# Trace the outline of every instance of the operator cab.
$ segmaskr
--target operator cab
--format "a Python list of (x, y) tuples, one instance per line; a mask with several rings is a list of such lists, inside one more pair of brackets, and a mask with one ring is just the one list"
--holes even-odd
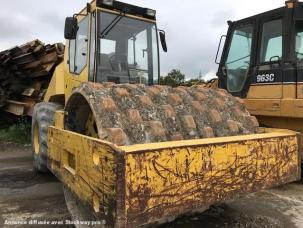
[(303, 82), (303, 3), (296, 1), (287, 1), (285, 7), (280, 8), (235, 22), (229, 22), (229, 28), (219, 66), (217, 75), (219, 78), (219, 86), (236, 96), (249, 99), (277, 99), (274, 104), (276, 107), (280, 106), (278, 99), (303, 98), (303, 87), (299, 87)]
[(160, 33), (161, 42), (165, 52), (167, 50), (164, 32), (157, 29), (156, 20), (156, 11), (151, 9), (143, 8), (112, 0), (96, 0), (87, 6), (85, 10), (71, 18), (66, 18), (65, 37), (68, 41), (69, 53), (68, 63), (70, 72), (77, 81), (83, 73), (89, 76), (79, 81), (89, 81), (98, 83), (109, 82), (113, 82), (117, 84), (123, 84), (127, 83), (136, 84), (144, 84), (149, 85), (158, 84), (160, 71), (159, 68), (159, 54), (158, 33)]

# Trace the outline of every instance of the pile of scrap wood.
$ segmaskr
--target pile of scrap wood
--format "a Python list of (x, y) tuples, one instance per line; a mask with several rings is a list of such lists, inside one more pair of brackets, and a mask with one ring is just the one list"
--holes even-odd
[(57, 65), (62, 62), (64, 53), (64, 45), (62, 44), (44, 45), (40, 40), (35, 40), (23, 45), (15, 47), (11, 49), (0, 52), (0, 106), (7, 111), (19, 115), (27, 114), (31, 115), (32, 108), (36, 102), (40, 102), (43, 98), (50, 82), (54, 70)]

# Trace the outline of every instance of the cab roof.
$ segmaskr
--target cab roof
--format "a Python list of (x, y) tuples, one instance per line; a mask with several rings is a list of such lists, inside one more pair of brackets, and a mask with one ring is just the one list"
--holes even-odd
[[(102, 0), (96, 0), (96, 6), (102, 8), (104, 8), (121, 12), (122, 13), (134, 15), (153, 20), (156, 20), (156, 11), (152, 9), (141, 7), (118, 1), (113, 0), (113, 4), (112, 6), (104, 4)], [(148, 14), (147, 11), (150, 10), (151, 10), (155, 12), (155, 15), (153, 16)]]

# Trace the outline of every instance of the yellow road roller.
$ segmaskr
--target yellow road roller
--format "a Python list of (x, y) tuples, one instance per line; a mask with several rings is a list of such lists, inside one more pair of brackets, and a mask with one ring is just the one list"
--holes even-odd
[(159, 46), (167, 51), (165, 32), (157, 28), (155, 10), (140, 7), (112, 0), (95, 0), (87, 5), (81, 12), (66, 19), (65, 32), (66, 43), (64, 61), (56, 67), (43, 102), (35, 105), (32, 122), (33, 163), (36, 171), (41, 172), (51, 171), (63, 184), (67, 205), (74, 221), (93, 221), (106, 227), (136, 227), (164, 223), (182, 215), (204, 211), (211, 205), (235, 198), (239, 196), (299, 180), (301, 176), (299, 144), (298, 134), (292, 131), (260, 128), (257, 119), (250, 115), (242, 101), (230, 95), (224, 90), (207, 88), (200, 86), (171, 88), (167, 86), (159, 86)]

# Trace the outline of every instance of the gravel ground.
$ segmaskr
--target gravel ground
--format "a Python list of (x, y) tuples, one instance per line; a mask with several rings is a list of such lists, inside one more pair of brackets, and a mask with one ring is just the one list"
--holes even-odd
[(18, 226), (14, 225), (5, 225), (5, 223), (16, 222), (21, 222), (33, 220), (45, 221), (63, 221), (69, 219), (69, 214), (66, 208), (61, 184), (51, 175), (37, 175), (32, 171), (31, 147), (27, 146), (21, 146), (8, 143), (0, 143), (0, 223), (0, 227), (25, 227), (22, 225)]
[[(3, 224), (12, 221), (28, 221), (32, 220), (47, 221), (65, 221), (70, 219), (68, 212), (66, 208), (61, 185), (52, 175), (37, 175), (32, 172), (31, 159), (31, 148), (27, 146), (21, 146), (13, 144), (0, 142), (0, 227), (18, 227)], [(210, 228), (216, 227), (229, 228), (283, 228), (299, 228), (303, 227), (303, 185), (300, 183), (295, 183), (275, 189), (261, 192), (256, 194), (252, 194), (246, 197), (220, 205), (214, 206), (204, 213), (193, 216), (180, 218), (175, 221), (168, 224), (161, 225), (160, 228), (193, 228), (197, 227)], [(21, 225), (19, 227), (25, 226)]]

